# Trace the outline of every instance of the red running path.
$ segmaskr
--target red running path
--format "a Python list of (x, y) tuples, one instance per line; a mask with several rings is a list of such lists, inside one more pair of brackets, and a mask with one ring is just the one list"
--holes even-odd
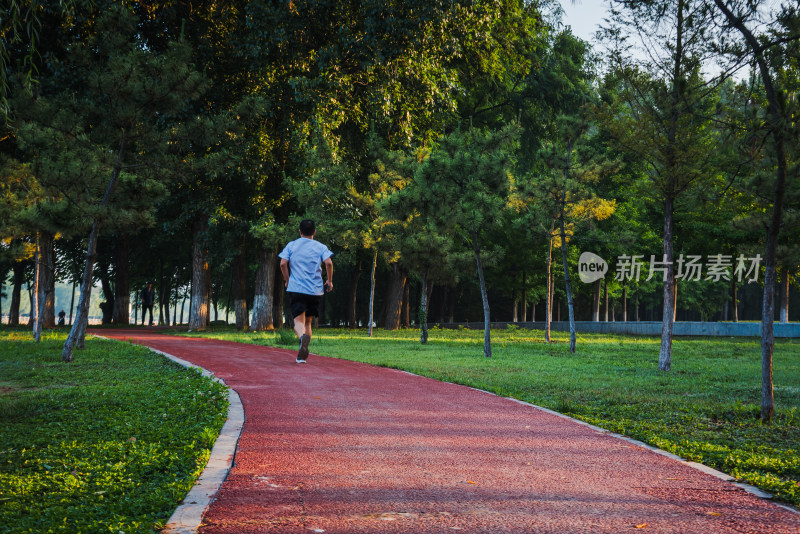
[(171, 354), (208, 369), (238, 392), (245, 408), (245, 422), (232, 470), (205, 516), (201, 533), (454, 533), (579, 533), (616, 532), (725, 533), (800, 533), (800, 515), (750, 494), (738, 487), (646, 449), (541, 410), (483, 392), (370, 365), (311, 355), (307, 365), (296, 365), (293, 351), (213, 340), (167, 336), (143, 329), (97, 331), (100, 335), (127, 339)]

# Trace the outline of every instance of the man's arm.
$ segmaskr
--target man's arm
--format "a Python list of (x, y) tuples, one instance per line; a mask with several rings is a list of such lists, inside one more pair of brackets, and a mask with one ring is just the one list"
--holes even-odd
[(280, 262), (280, 267), (281, 271), (284, 281), (284, 287), (288, 286), (290, 276), (289, 265), (289, 260), (282, 258)]
[(330, 257), (325, 259), (323, 263), (324, 263), (326, 269), (327, 279), (325, 283), (325, 288), (326, 286), (328, 292), (332, 291), (333, 287), (332, 281), (333, 273), (333, 263)]

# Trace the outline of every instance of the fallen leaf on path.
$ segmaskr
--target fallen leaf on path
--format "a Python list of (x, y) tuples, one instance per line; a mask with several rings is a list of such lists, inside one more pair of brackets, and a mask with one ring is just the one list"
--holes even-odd
[(646, 522), (641, 524), (635, 525), (635, 528), (640, 529), (646, 528), (647, 527), (647, 523)]
[(722, 516), (722, 514), (717, 512), (707, 512), (707, 515), (716, 516)]
[(467, 481), (468, 484), (478, 484), (475, 482), (471, 481)]

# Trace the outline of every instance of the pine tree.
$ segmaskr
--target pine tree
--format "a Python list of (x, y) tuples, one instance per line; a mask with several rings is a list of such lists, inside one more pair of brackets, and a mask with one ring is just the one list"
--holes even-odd
[(77, 317), (64, 346), (62, 361), (71, 362), (73, 347), (82, 345), (86, 327), (97, 242), (101, 228), (113, 220), (126, 220), (125, 199), (115, 200), (115, 192), (122, 184), (126, 187), (136, 184), (141, 192), (154, 194), (163, 190), (155, 167), (160, 154), (168, 153), (171, 128), (175, 125), (174, 118), (186, 105), (187, 101), (198, 96), (203, 88), (203, 79), (189, 64), (190, 50), (184, 43), (174, 43), (166, 53), (158, 54), (143, 48), (136, 38), (135, 17), (122, 6), (111, 6), (99, 13), (89, 26), (89, 38), (73, 45), (62, 59), (52, 58), (47, 71), (54, 73), (44, 92), (29, 95), (21, 90), (15, 102), (20, 123), (18, 135), (20, 146), (32, 156), (41, 171), (38, 177), (45, 188), (63, 192), (64, 202), (80, 213), (85, 228), (89, 230)]
[(429, 219), (437, 231), (434, 235), (447, 234), (457, 236), (470, 245), (474, 257), (482, 298), (484, 321), (484, 355), (491, 358), (490, 309), (482, 255), (485, 234), (500, 218), (501, 212), (508, 201), (512, 183), (511, 169), (512, 165), (511, 151), (517, 141), (519, 129), (515, 123), (496, 131), (483, 131), (472, 127), (456, 131), (442, 137), (424, 165), (414, 175), (414, 187), (418, 190), (417, 202), (434, 210)]

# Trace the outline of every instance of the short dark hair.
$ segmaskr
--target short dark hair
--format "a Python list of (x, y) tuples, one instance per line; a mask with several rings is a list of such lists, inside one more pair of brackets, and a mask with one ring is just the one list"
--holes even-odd
[(315, 231), (315, 224), (313, 220), (309, 219), (306, 219), (300, 222), (299, 228), (300, 232), (303, 236), (310, 236), (314, 235)]

